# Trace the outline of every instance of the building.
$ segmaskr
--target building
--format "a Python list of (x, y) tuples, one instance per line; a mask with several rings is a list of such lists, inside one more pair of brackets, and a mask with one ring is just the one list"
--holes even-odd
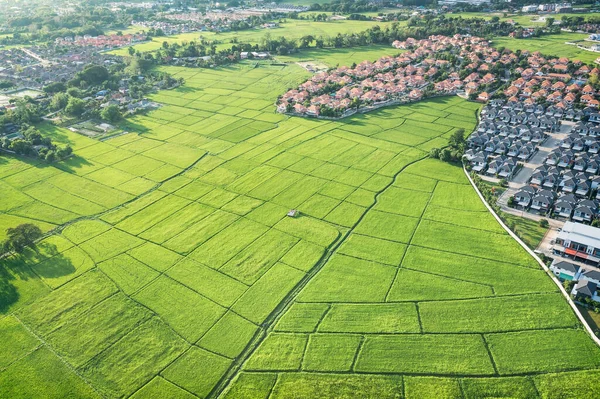
[(600, 302), (600, 297), (597, 293), (597, 288), (598, 288), (597, 284), (591, 281), (583, 279), (576, 284), (571, 293), (575, 298), (579, 300), (584, 299), (590, 299), (597, 302)]
[(562, 261), (555, 260), (551, 266), (550, 265), (550, 270), (562, 281), (567, 280), (571, 281), (579, 279), (581, 270), (581, 267), (570, 262)]
[(558, 235), (552, 250), (556, 253), (574, 258), (578, 260), (587, 261), (597, 265), (600, 261), (600, 229), (579, 223), (567, 221)]

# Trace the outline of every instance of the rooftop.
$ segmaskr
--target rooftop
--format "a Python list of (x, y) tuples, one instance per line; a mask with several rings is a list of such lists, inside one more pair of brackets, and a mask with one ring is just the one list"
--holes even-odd
[(569, 221), (567, 221), (564, 225), (561, 231), (556, 238), (570, 241), (574, 241), (578, 243), (596, 248), (600, 248), (600, 229), (583, 224)]

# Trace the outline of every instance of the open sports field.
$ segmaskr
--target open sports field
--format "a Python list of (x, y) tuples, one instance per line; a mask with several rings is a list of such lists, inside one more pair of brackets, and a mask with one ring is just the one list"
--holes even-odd
[[(470, 187), (461, 169), (426, 157), (431, 148), (442, 146), (456, 129), (473, 130), (479, 105), (454, 97), (443, 97), (332, 121), (288, 117), (274, 112), (276, 96), (310, 76), (297, 65), (242, 64), (222, 69), (167, 68), (169, 72), (186, 80), (185, 86), (152, 96), (163, 107), (128, 121), (127, 134), (101, 142), (48, 126), (44, 129), (58, 141), (72, 143), (77, 157), (65, 163), (45, 167), (4, 157), (0, 166), (0, 184), (11, 200), (1, 202), (1, 230), (30, 219), (53, 233), (32, 252), (1, 260), (0, 343), (0, 393), (8, 398), (54, 397), (95, 398), (396, 398), (565, 397), (592, 398), (600, 396), (600, 354), (548, 276), (497, 224)], [(285, 216), (290, 209), (300, 210), (299, 218)]]

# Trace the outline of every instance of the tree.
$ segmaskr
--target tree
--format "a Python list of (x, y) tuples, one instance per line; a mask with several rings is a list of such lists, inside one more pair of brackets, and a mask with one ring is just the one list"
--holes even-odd
[(48, 94), (52, 94), (56, 93), (63, 92), (67, 89), (65, 84), (61, 82), (53, 82), (43, 88), (43, 91)]
[(1, 82), (0, 80), (0, 89), (7, 89), (13, 87), (14, 85), (15, 84), (10, 81), (6, 80), (2, 80)]
[(69, 101), (69, 95), (65, 93), (59, 92), (53, 96), (50, 102), (49, 106), (51, 110), (56, 111), (60, 110), (66, 107)]
[(82, 95), (81, 90), (75, 87), (72, 87), (67, 90), (67, 94), (72, 97), (75, 97), (80, 98)]
[(539, 222), (539, 226), (543, 228), (547, 228), (549, 227), (549, 223), (547, 219), (540, 219)]
[(439, 154), (439, 159), (444, 162), (450, 162), (452, 159), (452, 155), (451, 150), (447, 149), (449, 148), (445, 148), (441, 150)]
[(552, 27), (555, 21), (555, 18), (549, 17), (547, 17), (546, 20), (546, 27)]
[(35, 241), (42, 237), (42, 232), (39, 227), (33, 224), (25, 223), (27, 224), (21, 224), (14, 228), (7, 228), (7, 238), (3, 244), (4, 252), (13, 251), (17, 253), (22, 253), (27, 247), (36, 248)]
[(67, 105), (65, 108), (65, 112), (70, 115), (75, 116), (77, 117), (82, 115), (84, 113), (86, 104), (85, 101), (75, 97), (70, 97), (68, 101)]
[(60, 148), (57, 149), (56, 154), (57, 158), (62, 159), (66, 158), (67, 157), (72, 154), (73, 150), (71, 149), (73, 148), (68, 145), (67, 146)]
[(109, 76), (109, 72), (104, 66), (96, 65), (87, 65), (85, 69), (77, 74), (77, 78), (91, 85), (99, 84), (106, 80)]
[(122, 118), (122, 115), (117, 105), (110, 105), (108, 106), (102, 110), (101, 114), (101, 118), (109, 122), (114, 123), (118, 121)]
[(432, 149), (431, 150), (429, 156), (431, 158), (439, 159), (441, 150), (438, 148), (434, 148)]
[(132, 47), (128, 47), (128, 53), (131, 57), (132, 56), (135, 54), (135, 49)]
[(451, 136), (449, 139), (448, 144), (453, 148), (462, 152), (464, 150), (465, 142), (465, 130), (463, 129), (457, 129)]
[(31, 143), (29, 141), (21, 139), (16, 139), (11, 141), (9, 146), (8, 149), (15, 152), (16, 154), (23, 155), (30, 155), (34, 153), (33, 147)]

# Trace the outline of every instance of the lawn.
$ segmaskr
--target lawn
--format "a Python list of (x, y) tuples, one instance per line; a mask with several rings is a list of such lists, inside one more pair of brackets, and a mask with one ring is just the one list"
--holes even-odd
[[(84, 397), (268, 397), (274, 398), (355, 397), (414, 397), (455, 392), (457, 380), (463, 392), (512, 395), (532, 388), (514, 376), (594, 369), (600, 366), (600, 353), (588, 338), (546, 274), (488, 215), (460, 168), (427, 158), (428, 150), (458, 128), (473, 129), (478, 105), (455, 97), (443, 97), (335, 121), (297, 118), (275, 114), (273, 103), (282, 92), (311, 76), (299, 65), (243, 64), (217, 69), (163, 68), (186, 82), (184, 86), (150, 96), (164, 107), (131, 119), (132, 133), (100, 142), (49, 125), (44, 128), (59, 140), (72, 143), (78, 157), (58, 166), (42, 166), (6, 157), (0, 160), (0, 182), (11, 203), (0, 206), (2, 230), (32, 216), (46, 231), (60, 225), (35, 251), (1, 260), (0, 321), (5, 338), (0, 357), (0, 389), (12, 394)], [(311, 54), (326, 63), (372, 58), (383, 48)], [(358, 22), (311, 25), (318, 35), (320, 29), (356, 29)], [(309, 29), (294, 21), (287, 26), (300, 36)], [(23, 375), (35, 374), (35, 386), (25, 387)], [(535, 384), (545, 390), (550, 382), (536, 375)], [(428, 381), (414, 376), (440, 377), (424, 390)], [(564, 341), (575, 348), (565, 357)], [(300, 211), (297, 217), (286, 216), (291, 208)]]

